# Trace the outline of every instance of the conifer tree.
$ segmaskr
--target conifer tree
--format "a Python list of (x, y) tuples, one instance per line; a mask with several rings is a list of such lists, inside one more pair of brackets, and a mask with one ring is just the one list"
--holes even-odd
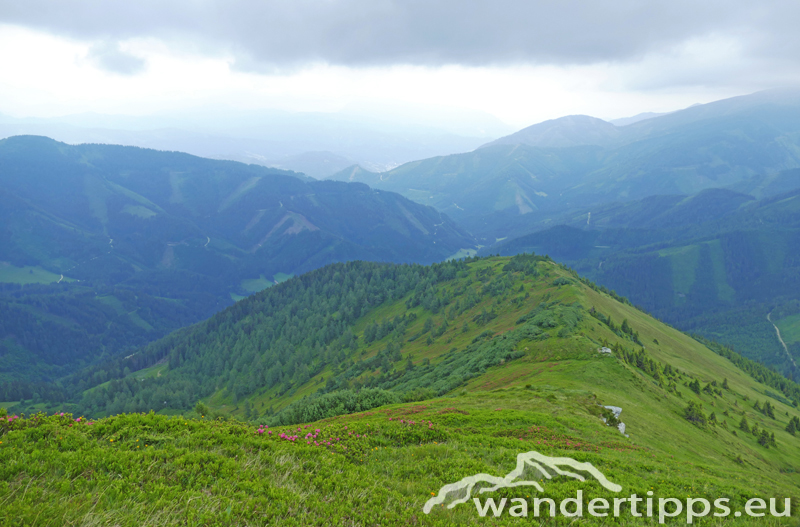
[(746, 432), (750, 432), (750, 428), (747, 421), (746, 416), (743, 416), (739, 424), (739, 429)]

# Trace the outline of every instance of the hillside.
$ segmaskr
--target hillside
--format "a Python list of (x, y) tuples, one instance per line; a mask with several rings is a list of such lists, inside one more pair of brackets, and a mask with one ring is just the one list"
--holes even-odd
[[(1, 379), (56, 378), (52, 354), (59, 353), (57, 371), (68, 373), (83, 364), (92, 363), (104, 353), (113, 356), (183, 326), (200, 321), (237, 299), (296, 275), (337, 261), (356, 260), (429, 263), (443, 259), (473, 244), (472, 238), (441, 213), (389, 192), (372, 190), (364, 185), (314, 181), (299, 174), (228, 161), (214, 161), (185, 154), (106, 145), (67, 145), (42, 137), (25, 136), (0, 140), (0, 282), (23, 284), (23, 289), (7, 286), (0, 291), (0, 310), (15, 323), (0, 326)], [(56, 351), (50, 343), (66, 336), (67, 345)], [(39, 283), (35, 290), (24, 288), (27, 283)]]
[[(710, 189), (692, 196), (655, 196), (632, 202), (610, 204), (569, 218), (566, 224), (503, 242), (484, 251), (508, 255), (529, 251), (540, 252), (573, 266), (583, 275), (619, 292), (658, 317), (681, 328), (730, 345), (746, 356), (777, 368), (791, 376), (800, 375), (795, 365), (800, 357), (800, 344), (795, 330), (796, 292), (800, 286), (797, 261), (800, 256), (800, 189), (773, 196), (771, 190), (789, 187), (793, 171), (770, 178), (757, 178), (746, 186), (758, 195), (770, 195), (761, 199), (725, 189)], [(786, 349), (778, 338), (773, 322), (784, 328)]]
[(768, 176), (800, 167), (798, 135), (800, 131), (800, 92), (774, 90), (710, 103), (616, 127), (609, 123), (586, 116), (570, 116), (537, 124), (497, 140), (471, 152), (416, 161), (379, 174), (347, 169), (331, 177), (336, 180), (365, 182), (371, 186), (400, 193), (412, 200), (433, 206), (450, 215), (488, 246), (498, 238), (521, 236), (531, 231), (531, 225), (559, 219), (565, 212), (591, 209), (613, 202), (633, 201), (656, 195), (691, 195), (706, 189), (735, 187), (756, 176)]
[(523, 144), (539, 147), (565, 147), (589, 145), (604, 146), (614, 144), (618, 139), (621, 133), (618, 127), (606, 121), (585, 115), (571, 115), (538, 123), (484, 145), (483, 147), (501, 144)]
[[(131, 357), (72, 379), (71, 404), (22, 403), (11, 411), (72, 409), (96, 417), (108, 413), (156, 411), (184, 417), (134, 414), (99, 419), (90, 425), (60, 416), (18, 420), (2, 428), (0, 494), (7, 502), (3, 517), (22, 524), (43, 513), (66, 522), (88, 517), (97, 522), (177, 524), (218, 520), (245, 525), (268, 522), (302, 525), (343, 524), (473, 524), (480, 520), (472, 505), (451, 505), (441, 487), (476, 473), (504, 475), (513, 470), (516, 456), (529, 450), (589, 462), (628, 495), (652, 490), (659, 497), (729, 497), (734, 511), (752, 496), (797, 498), (800, 438), (785, 430), (799, 417), (800, 386), (721, 347), (699, 342), (656, 320), (545, 257), (524, 255), (455, 261), (429, 267), (363, 263), (336, 264), (296, 277), (240, 302), (200, 324), (145, 347)], [(613, 497), (597, 483), (559, 477), (544, 483), (544, 496), (561, 499), (581, 488), (593, 496)], [(510, 498), (535, 494), (534, 489), (504, 489), (491, 496)], [(445, 499), (428, 516), (421, 509), (431, 496)], [(621, 408), (624, 436), (606, 405)], [(643, 522), (625, 514), (621, 525), (639, 525)], [(773, 518), (760, 525), (789, 524), (790, 519)], [(251, 425), (225, 421), (226, 414), (250, 421)], [(504, 513), (500, 525), (518, 521)]]

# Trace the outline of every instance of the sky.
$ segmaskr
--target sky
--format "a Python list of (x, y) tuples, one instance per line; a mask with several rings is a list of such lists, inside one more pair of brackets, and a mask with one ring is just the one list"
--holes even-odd
[(217, 107), (315, 112), (334, 112), (361, 108), (389, 115), (407, 108), (435, 109), (428, 114), (446, 116), (460, 111), (491, 115), (516, 128), (564, 115), (586, 114), (610, 120), (648, 111), (663, 112), (764, 89), (800, 85), (800, 34), (793, 25), (800, 17), (800, 3), (774, 0), (746, 1), (538, 0), (188, 0), (82, 0), (0, 0), (0, 113), (17, 117), (49, 117), (86, 112), (120, 115), (150, 115)]

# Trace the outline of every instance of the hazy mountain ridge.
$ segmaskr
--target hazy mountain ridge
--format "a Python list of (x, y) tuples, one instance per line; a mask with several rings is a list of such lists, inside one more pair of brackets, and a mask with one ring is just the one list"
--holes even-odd
[[(52, 297), (39, 291), (32, 318), (51, 318), (55, 328), (68, 326), (80, 332), (79, 342), (94, 342), (92, 354), (83, 349), (79, 355), (59, 357), (63, 366), (91, 360), (91, 355), (118, 351), (206, 317), (238, 296), (247, 295), (289, 277), (336, 261), (363, 260), (434, 263), (473, 245), (472, 238), (441, 213), (386, 191), (372, 190), (365, 185), (301, 179), (293, 173), (227, 161), (213, 161), (184, 154), (108, 145), (71, 146), (41, 137), (16, 137), (0, 141), (0, 199), (5, 205), (0, 211), (4, 221), (0, 236), (0, 261), (10, 262), (0, 270), (0, 280), (22, 283), (63, 281), (51, 287)], [(16, 355), (29, 344), (31, 356), (47, 356), (43, 344), (21, 338), (20, 332), (30, 334), (29, 324), (17, 329), (8, 328), (0, 338)], [(98, 308), (98, 321), (81, 321), (73, 309), (56, 318), (48, 314), (48, 303), (62, 297), (65, 301)], [(99, 320), (118, 320), (131, 335), (126, 345), (123, 339), (109, 339)], [(166, 325), (147, 317), (164, 310), (170, 301), (179, 303)], [(9, 298), (5, 304), (8, 309), (29, 309), (34, 305)], [(124, 298), (125, 290), (142, 295), (141, 302)], [(103, 303), (85, 293), (97, 292)]]
[[(361, 172), (356, 178), (378, 188), (390, 189), (422, 203), (429, 204), (452, 215), (487, 244), (498, 238), (521, 233), (526, 223), (535, 224), (572, 210), (579, 210), (611, 202), (634, 200), (656, 195), (693, 194), (708, 188), (732, 187), (758, 175), (768, 175), (800, 167), (800, 92), (788, 90), (765, 92), (692, 107), (620, 127), (586, 116), (567, 117), (538, 124), (472, 152), (416, 161), (376, 175)], [(596, 145), (545, 148), (540, 145), (592, 143)], [(334, 175), (333, 179), (344, 180), (353, 174), (349, 169)]]
[(621, 134), (620, 130), (611, 123), (592, 117), (584, 115), (571, 115), (538, 123), (507, 136), (497, 139), (481, 147), (502, 144), (525, 144), (538, 147), (551, 148), (590, 145), (605, 146), (614, 144)]
[(108, 115), (89, 113), (50, 118), (16, 118), (0, 115), (0, 138), (22, 135), (43, 135), (72, 144), (94, 143), (130, 145), (160, 150), (179, 151), (214, 159), (224, 159), (270, 166), (279, 165), (284, 168), (301, 172), (309, 167), (312, 176), (320, 178), (330, 175), (347, 165), (328, 167), (315, 161), (315, 152), (328, 151), (334, 160), (350, 159), (376, 170), (385, 170), (411, 160), (447, 153), (469, 151), (491, 138), (507, 133), (510, 127), (490, 115), (472, 111), (423, 111), (413, 106), (386, 115), (386, 109), (371, 109), (353, 106), (338, 112), (291, 112), (276, 110), (244, 111), (232, 108), (205, 109), (201, 112), (184, 112), (147, 116)]

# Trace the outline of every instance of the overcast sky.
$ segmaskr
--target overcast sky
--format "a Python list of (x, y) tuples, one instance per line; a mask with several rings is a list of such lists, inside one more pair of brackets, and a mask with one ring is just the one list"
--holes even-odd
[(336, 111), (356, 103), (389, 108), (393, 103), (446, 106), (487, 112), (516, 127), (567, 114), (585, 113), (603, 118), (623, 117), (645, 111), (665, 111), (762, 89), (800, 84), (800, 3), (787, 1), (693, 0), (650, 1), (504, 0), (205, 0), (183, 1), (157, 0), (0, 0), (0, 112), (16, 116), (50, 116), (86, 112), (143, 115), (222, 104), (242, 108), (276, 108), (297, 111)]

